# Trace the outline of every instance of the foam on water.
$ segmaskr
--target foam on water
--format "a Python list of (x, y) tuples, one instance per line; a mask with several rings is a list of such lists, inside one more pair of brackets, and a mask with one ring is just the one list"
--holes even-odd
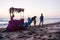
[[(59, 22), (60, 20), (60, 18), (45, 18), (44, 20), (44, 24), (52, 23)], [(0, 18), (0, 27), (5, 26), (7, 26), (8, 25), (9, 19), (7, 18)], [(36, 20), (36, 22), (37, 20), (36, 25), (40, 25), (39, 24), (40, 21), (38, 17)], [(27, 22), (27, 18), (26, 19), (25, 17), (24, 22)], [(30, 24), (33, 25), (33, 22)]]

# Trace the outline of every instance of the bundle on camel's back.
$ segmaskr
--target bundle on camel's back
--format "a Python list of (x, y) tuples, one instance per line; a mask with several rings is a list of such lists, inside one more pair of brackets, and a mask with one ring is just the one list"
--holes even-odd
[(17, 8), (11, 7), (9, 10), (10, 16), (11, 18), (11, 14), (14, 15), (13, 13), (15, 12), (19, 13), (20, 12), (24, 12), (24, 9), (22, 8)]

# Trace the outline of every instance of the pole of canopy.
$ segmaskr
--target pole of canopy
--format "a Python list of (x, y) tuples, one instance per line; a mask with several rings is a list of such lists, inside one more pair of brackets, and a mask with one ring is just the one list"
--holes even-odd
[[(12, 8), (14, 4), (14, 0), (11, 0), (11, 6)], [(9, 12), (10, 16), (10, 20), (11, 18), (11, 14), (14, 14), (10, 12)], [(8, 10), (10, 11), (10, 9)]]

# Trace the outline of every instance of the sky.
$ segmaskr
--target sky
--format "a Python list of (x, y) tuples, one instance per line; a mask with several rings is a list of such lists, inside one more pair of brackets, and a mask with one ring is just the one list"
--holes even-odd
[[(47, 18), (60, 18), (60, 0), (0, 0), (0, 18), (9, 18), (10, 17), (9, 14), (9, 8), (13, 7), (18, 8), (24, 8), (24, 17), (31, 17), (35, 16), (40, 17), (40, 14), (43, 13), (44, 17)], [(19, 14), (14, 14), (16, 15), (21, 15)], [(17, 17), (18, 17), (19, 16), (17, 16)]]

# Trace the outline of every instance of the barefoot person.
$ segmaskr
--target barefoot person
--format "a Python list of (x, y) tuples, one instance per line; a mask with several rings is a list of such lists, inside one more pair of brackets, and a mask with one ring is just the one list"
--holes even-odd
[(41, 12), (40, 21), (39, 26), (40, 24), (43, 28), (43, 19), (44, 17), (42, 13)]
[[(28, 23), (30, 23), (31, 18), (29, 16), (28, 19)], [(30, 24), (29, 26), (31, 26)]]
[(34, 21), (34, 26), (36, 26), (36, 18)]
[(36, 18), (34, 21), (34, 26), (36, 26)]

